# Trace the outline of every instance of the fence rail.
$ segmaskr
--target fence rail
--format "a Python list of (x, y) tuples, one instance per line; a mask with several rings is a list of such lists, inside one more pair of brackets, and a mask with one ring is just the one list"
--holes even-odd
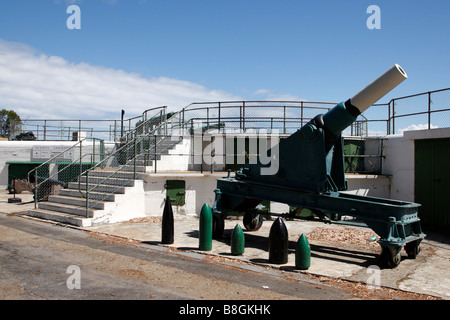
[[(149, 117), (164, 117), (167, 106), (159, 106), (161, 107), (150, 108), (144, 111), (142, 115), (123, 120), (106, 120), (102, 119), (98, 120), (86, 119), (28, 119), (11, 122), (11, 128), (9, 136), (9, 140), (16, 140), (21, 133), (33, 132), (34, 137), (38, 140), (43, 141), (78, 141), (84, 138), (92, 139), (97, 138), (107, 141), (116, 141), (126, 134), (131, 132), (143, 122), (149, 120)], [(160, 111), (156, 116), (154, 115), (156, 111)]]
[[(32, 170), (28, 174), (28, 182), (35, 185), (34, 190), (35, 209), (38, 207), (38, 202), (47, 199), (50, 194), (54, 193), (53, 187), (66, 187), (71, 182), (76, 181), (83, 171), (87, 168), (93, 166), (104, 159), (105, 155), (105, 148), (103, 139), (83, 139), (61, 152), (56, 154), (52, 157)], [(69, 152), (72, 156), (72, 161), (68, 161), (66, 156)], [(62, 158), (66, 161), (61, 161)]]
[[(265, 129), (271, 131), (276, 130), (283, 134), (291, 134), (301, 127), (316, 115), (327, 111), (334, 106), (337, 102), (289, 101), (227, 101), (223, 102), (199, 102), (193, 103), (182, 109), (177, 120), (182, 129), (191, 130), (200, 126), (208, 127), (217, 126), (223, 131), (228, 130), (239, 130), (243, 132), (250, 129)], [(389, 103), (377, 104), (366, 110), (344, 134), (350, 136), (382, 136), (401, 133), (406, 130), (442, 128), (450, 126), (450, 88), (446, 88), (392, 99)], [(32, 131), (38, 140), (62, 140), (77, 141), (83, 138), (100, 138), (106, 141), (116, 141), (123, 135), (131, 132), (144, 121), (148, 120), (148, 113), (162, 107), (147, 109), (141, 116), (123, 120), (49, 120), (30, 119), (11, 123), (10, 140), (15, 139), (21, 133)]]
[[(426, 92), (392, 99), (389, 104), (389, 120), (391, 124), (390, 130), (387, 134), (392, 134), (399, 133), (408, 128), (427, 129), (449, 127), (450, 123), (450, 88)], [(405, 110), (412, 110), (415, 111), (406, 113)]]

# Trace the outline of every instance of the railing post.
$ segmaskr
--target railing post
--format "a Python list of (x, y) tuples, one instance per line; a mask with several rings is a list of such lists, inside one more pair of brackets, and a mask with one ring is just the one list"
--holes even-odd
[[(96, 152), (95, 151), (95, 144), (96, 138), (93, 138), (93, 144), (92, 149), (93, 147), (92, 156), (92, 163), (95, 163)], [(80, 164), (81, 166), (81, 161)]]
[[(86, 140), (81, 140), (80, 143), (80, 177), (83, 171), (82, 170), (82, 159), (83, 155), (82, 157), (83, 149), (83, 141), (84, 141)], [(92, 166), (92, 163), (91, 164)]]
[(212, 175), (214, 172), (214, 167), (215, 159), (214, 161), (215, 155), (215, 145), (214, 147), (215, 142), (215, 138), (212, 134), (211, 137), (210, 141), (211, 149), (211, 166), (210, 170)]
[(218, 125), (219, 131), (218, 131), (220, 134), (221, 122), (221, 102), (218, 102)]
[(245, 131), (245, 101), (243, 101), (242, 112), (242, 127), (244, 133)]
[(303, 127), (304, 110), (304, 108), (303, 101), (301, 101), (301, 126), (299, 127)]
[(89, 182), (88, 178), (89, 170), (87, 170), (86, 173), (86, 218), (89, 218)]
[(431, 92), (428, 92), (428, 129), (431, 129)]
[(134, 158), (133, 163), (133, 180), (136, 180), (136, 157), (137, 159), (136, 150), (136, 143), (137, 137), (134, 138), (133, 149), (134, 149), (133, 151), (134, 155), (133, 160)]
[(155, 160), (154, 167), (154, 172), (157, 173), (157, 137), (158, 136), (154, 135), (154, 162)]
[(34, 169), (35, 175), (35, 180), (34, 197), (34, 208), (37, 209), (38, 207), (38, 190), (37, 192), (38, 186), (37, 174), (37, 170), (36, 168)]
[(392, 134), (395, 134), (395, 99), (393, 99), (392, 102)]

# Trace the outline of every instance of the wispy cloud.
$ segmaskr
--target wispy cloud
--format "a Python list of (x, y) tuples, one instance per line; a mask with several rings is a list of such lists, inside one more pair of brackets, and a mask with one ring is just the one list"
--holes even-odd
[(304, 99), (300, 98), (300, 97), (289, 94), (285, 94), (275, 93), (270, 90), (264, 89), (259, 89), (252, 93), (253, 98), (257, 99), (271, 101), (269, 100), (276, 101), (307, 101)]
[[(406, 131), (424, 130), (429, 129), (428, 126), (428, 124), (413, 124), (403, 129), (398, 129), (397, 132), (399, 134), (401, 134)], [(436, 129), (439, 127), (432, 124), (430, 125), (430, 129)]]
[(24, 44), (7, 42), (0, 39), (0, 107), (15, 110), (22, 118), (85, 119), (96, 119), (115, 118), (122, 108), (126, 109), (128, 115), (142, 113), (145, 109), (156, 106), (167, 105), (170, 110), (178, 110), (192, 102), (201, 101), (236, 100), (240, 98), (224, 91), (210, 89), (192, 82), (164, 77), (146, 78), (138, 74), (115, 69), (92, 65), (85, 63), (74, 64), (60, 57), (43, 54)]

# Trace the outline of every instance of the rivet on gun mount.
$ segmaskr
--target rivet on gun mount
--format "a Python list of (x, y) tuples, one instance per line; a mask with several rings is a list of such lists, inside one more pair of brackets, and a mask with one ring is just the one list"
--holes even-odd
[(221, 237), (224, 230), (224, 218), (229, 215), (234, 215), (244, 212), (247, 221), (256, 221), (255, 230), (263, 222), (255, 207), (265, 200), (284, 203), (294, 207), (311, 209), (315, 212), (326, 212), (338, 218), (335, 222), (327, 218), (326, 222), (343, 223), (339, 218), (344, 215), (352, 216), (361, 220), (379, 235), (379, 243), (382, 248), (382, 262), (389, 267), (396, 267), (400, 262), (400, 251), (404, 246), (409, 257), (414, 258), (419, 251), (419, 246), (425, 235), (421, 230), (418, 214), (419, 204), (401, 201), (340, 193), (347, 190), (344, 167), (342, 131), (352, 124), (358, 116), (401, 83), (407, 78), (406, 72), (396, 64), (350, 99), (337, 105), (325, 114), (317, 116), (295, 133), (280, 142), (278, 155), (279, 169), (275, 175), (261, 175), (261, 169), (269, 166), (261, 163), (246, 165), (238, 170), (234, 177), (229, 177), (218, 180), (215, 201), (212, 208), (214, 237)]

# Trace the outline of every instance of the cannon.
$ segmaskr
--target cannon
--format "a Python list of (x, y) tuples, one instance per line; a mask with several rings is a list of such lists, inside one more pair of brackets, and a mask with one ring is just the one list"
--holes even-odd
[[(339, 221), (341, 216), (351, 216), (356, 218), (379, 235), (379, 243), (381, 247), (381, 262), (389, 268), (396, 268), (401, 260), (400, 250), (404, 247), (409, 258), (415, 258), (420, 249), (420, 244), (426, 235), (422, 232), (418, 212), (419, 204), (408, 202), (342, 193), (347, 189), (347, 181), (345, 177), (342, 132), (356, 120), (358, 116), (406, 79), (408, 74), (396, 64), (383, 74), (348, 100), (340, 103), (323, 115), (318, 115), (292, 135), (280, 141), (276, 153), (273, 147), (269, 151), (272, 161), (277, 161), (278, 169), (275, 173), (267, 174), (270, 164), (264, 164), (259, 161), (255, 164), (248, 164), (236, 171), (235, 176), (218, 179), (214, 203), (212, 207), (213, 219), (213, 235), (217, 238), (223, 235), (225, 217), (244, 212), (244, 226), (249, 230), (258, 230), (263, 221), (262, 216), (255, 208), (264, 200), (287, 204), (292, 207), (306, 208), (316, 212), (325, 212), (335, 217), (334, 221)], [(324, 222), (333, 222), (331, 218), (324, 218)]]

